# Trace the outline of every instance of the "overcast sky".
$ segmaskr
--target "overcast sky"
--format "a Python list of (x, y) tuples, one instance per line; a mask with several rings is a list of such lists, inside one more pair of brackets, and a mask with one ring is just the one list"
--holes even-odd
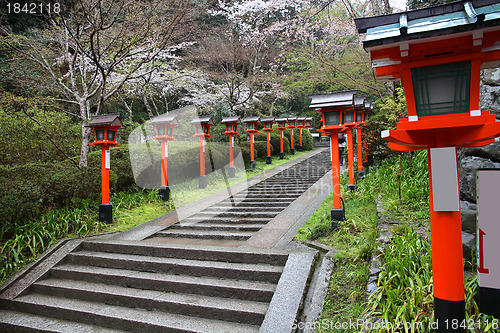
[(389, 1), (392, 7), (401, 10), (405, 10), (406, 2), (406, 0), (391, 0)]

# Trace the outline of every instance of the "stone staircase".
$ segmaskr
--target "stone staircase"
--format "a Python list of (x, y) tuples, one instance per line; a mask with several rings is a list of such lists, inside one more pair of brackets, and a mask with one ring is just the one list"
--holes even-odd
[[(328, 152), (323, 151), (291, 166), (233, 196), (206, 207), (170, 226), (165, 226), (147, 223), (143, 230), (82, 240), (78, 239), (62, 241), (45, 253), (32, 265), (4, 284), (0, 290), (0, 332), (210, 332), (225, 333), (248, 332), (279, 333), (291, 332), (294, 321), (300, 316), (303, 302), (319, 253), (304, 248), (283, 250), (264, 248), (252, 248), (254, 239), (263, 239), (275, 247), (273, 223), (292, 220), (315, 206), (302, 195), (331, 169)], [(321, 202), (313, 193), (314, 200)]]
[[(17, 295), (8, 290), (1, 295), (0, 330), (4, 332), (18, 332), (41, 331), (49, 332), (122, 331), (147, 332), (258, 332), (268, 309), (290, 255), (284, 251), (182, 246), (130, 241), (83, 241), (32, 284)], [(311, 266), (315, 256), (309, 253), (304, 264)], [(303, 278), (300, 289), (305, 290), (306, 282)], [(10, 289), (20, 289), (14, 285)]]
[(176, 239), (180, 243), (193, 243), (193, 240), (218, 240), (218, 245), (227, 246), (239, 246), (249, 239), (305, 192), (331, 169), (329, 151), (325, 151), (292, 166), (263, 181), (216, 204), (201, 211), (195, 215), (184, 219), (156, 233), (150, 237), (149, 241), (162, 242), (161, 238)]

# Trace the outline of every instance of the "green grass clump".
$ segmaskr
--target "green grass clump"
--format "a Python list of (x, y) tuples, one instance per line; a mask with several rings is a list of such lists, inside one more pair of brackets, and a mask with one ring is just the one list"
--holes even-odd
[(370, 296), (367, 308), (373, 317), (402, 328), (409, 323), (421, 323), (422, 327), (428, 327), (431, 321), (433, 311), (431, 247), (427, 238), (417, 234), (411, 227), (405, 225), (398, 229), (382, 255), (384, 269), (380, 272), (377, 290)]

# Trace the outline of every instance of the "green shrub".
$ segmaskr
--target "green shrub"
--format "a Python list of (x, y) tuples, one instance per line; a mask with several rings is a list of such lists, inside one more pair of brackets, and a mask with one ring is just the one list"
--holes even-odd
[[(52, 209), (59, 208), (87, 199), (97, 200), (101, 191), (101, 152), (96, 150), (89, 153), (88, 166), (80, 170), (68, 160), (58, 163), (32, 163), (8, 168), (0, 166), (0, 186), (4, 189), (0, 195), (0, 217), (5, 225), (37, 219), (44, 213)], [(110, 193), (125, 191), (133, 187), (134, 181), (127, 146), (111, 148)]]

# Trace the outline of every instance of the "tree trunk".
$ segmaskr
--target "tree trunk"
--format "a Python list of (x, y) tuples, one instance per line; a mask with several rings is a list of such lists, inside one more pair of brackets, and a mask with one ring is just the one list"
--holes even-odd
[(87, 167), (90, 138), (90, 134), (92, 133), (92, 129), (86, 126), (90, 117), (90, 112), (88, 108), (88, 104), (85, 99), (79, 98), (78, 102), (80, 107), (80, 116), (82, 132), (82, 140), (81, 147), (79, 164), (80, 168)]
[(87, 127), (84, 126), (87, 125), (87, 121), (82, 122), (82, 142), (80, 156), (79, 164), (80, 168), (85, 167), (87, 167), (90, 138), (90, 134), (92, 130), (91, 128)]

